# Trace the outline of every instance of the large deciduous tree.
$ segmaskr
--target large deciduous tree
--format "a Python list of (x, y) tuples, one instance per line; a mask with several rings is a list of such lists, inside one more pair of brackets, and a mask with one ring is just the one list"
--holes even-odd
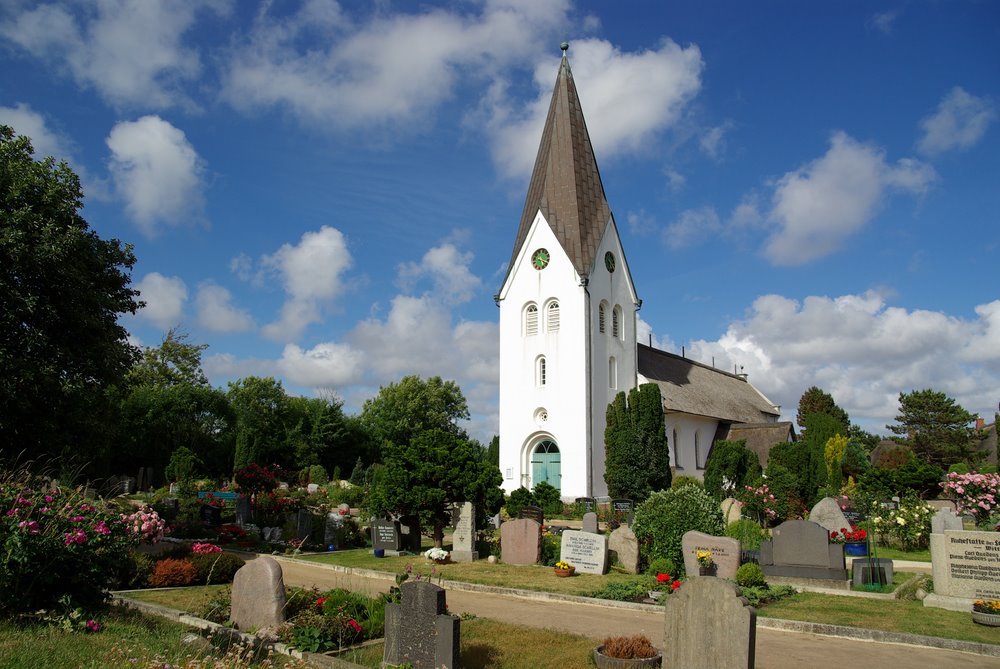
[[(106, 430), (114, 401), (109, 389), (121, 382), (137, 357), (137, 350), (128, 343), (126, 330), (119, 324), (119, 317), (142, 306), (131, 286), (130, 272), (136, 260), (131, 247), (115, 239), (103, 241), (80, 214), (83, 196), (78, 178), (65, 162), (56, 163), (52, 158), (35, 161), (30, 140), (16, 135), (10, 127), (0, 125), (0, 452), (7, 458), (24, 451), (34, 458), (73, 453), (92, 461), (106, 459), (111, 436)], [(102, 463), (94, 463), (101, 474)]]
[(631, 390), (626, 398), (625, 392), (619, 392), (607, 409), (605, 435), (605, 471), (604, 478), (611, 496), (628, 498), (641, 503), (653, 492), (670, 488), (672, 478), (669, 451), (665, 428), (660, 390), (656, 384), (648, 383)]
[(902, 441), (910, 447), (916, 456), (926, 462), (946, 468), (955, 463), (977, 459), (981, 436), (973, 426), (977, 416), (969, 412), (943, 393), (928, 389), (899, 394), (900, 412), (896, 417), (897, 425), (886, 425), (890, 431), (902, 437)]
[(466, 439), (466, 432), (457, 422), (470, 418), (467, 402), (458, 385), (452, 381), (445, 381), (436, 376), (424, 380), (414, 374), (381, 388), (377, 396), (366, 401), (361, 414), (362, 423), (378, 445), (385, 443), (406, 444), (422, 433), (431, 430), (440, 430)]

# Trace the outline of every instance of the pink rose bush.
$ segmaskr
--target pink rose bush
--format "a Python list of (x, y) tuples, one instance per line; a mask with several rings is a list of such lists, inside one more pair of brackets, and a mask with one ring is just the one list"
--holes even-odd
[(162, 539), (165, 533), (166, 525), (165, 521), (159, 516), (157, 512), (147, 505), (143, 507), (139, 510), (129, 515), (123, 514), (121, 517), (133, 535), (151, 543), (155, 543)]
[(951, 471), (941, 485), (945, 496), (955, 501), (958, 513), (973, 516), (978, 527), (988, 527), (991, 515), (1000, 511), (998, 504), (1000, 500), (1000, 474), (988, 474), (973, 472), (966, 474), (959, 474)]

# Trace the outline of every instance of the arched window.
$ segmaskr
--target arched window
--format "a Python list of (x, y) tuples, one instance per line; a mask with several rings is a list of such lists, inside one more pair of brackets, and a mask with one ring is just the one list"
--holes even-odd
[(543, 356), (539, 356), (536, 360), (536, 386), (542, 387), (546, 385), (547, 377), (547, 371), (546, 358)]
[(613, 356), (609, 358), (609, 388), (617, 388), (617, 363), (616, 358)]
[(559, 330), (560, 318), (559, 304), (557, 301), (553, 301), (548, 304), (546, 311), (546, 328), (548, 332), (555, 332)]
[(525, 336), (533, 336), (538, 334), (538, 308), (534, 303), (530, 303), (526, 308), (524, 314), (524, 332)]
[(604, 334), (606, 331), (606, 305), (602, 302), (599, 306), (599, 333)]
[(612, 311), (612, 335), (616, 338), (621, 338), (621, 309), (617, 304)]

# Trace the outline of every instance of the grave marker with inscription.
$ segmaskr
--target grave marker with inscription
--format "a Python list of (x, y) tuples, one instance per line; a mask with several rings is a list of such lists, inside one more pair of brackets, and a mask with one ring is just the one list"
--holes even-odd
[(460, 618), (447, 613), (445, 590), (427, 581), (407, 581), (400, 586), (401, 601), (397, 603), (387, 603), (385, 610), (385, 638), (383, 666), (407, 664), (415, 669), (455, 669), (458, 665), (460, 654)]
[(397, 555), (402, 547), (402, 541), (398, 522), (389, 520), (374, 520), (371, 526), (373, 549), (381, 549), (390, 555)]
[(560, 557), (561, 561), (567, 562), (575, 567), (577, 572), (602, 575), (607, 572), (608, 564), (608, 542), (606, 536), (592, 533), (574, 530), (566, 530), (562, 533)]
[(531, 519), (535, 521), (540, 525), (544, 525), (544, 515), (543, 510), (539, 507), (530, 505), (526, 505), (520, 510), (519, 518), (524, 519)]
[(993, 532), (945, 530), (941, 533), (932, 533), (930, 537), (934, 593), (925, 598), (923, 605), (962, 611), (969, 611), (975, 599), (1000, 599), (1000, 533)]
[(475, 521), (475, 508), (471, 502), (466, 502), (455, 509), (453, 516), (454, 522), (454, 529), (452, 541), (451, 559), (456, 562), (474, 561), (478, 559), (478, 553), (475, 549), (476, 526)]
[(717, 567), (716, 577), (735, 580), (736, 572), (740, 566), (741, 546), (739, 539), (727, 537), (720, 537), (695, 531), (687, 531), (682, 538), (682, 551), (687, 575), (695, 575), (699, 573), (699, 567), (696, 556), (697, 552), (701, 550), (711, 551), (714, 563)]

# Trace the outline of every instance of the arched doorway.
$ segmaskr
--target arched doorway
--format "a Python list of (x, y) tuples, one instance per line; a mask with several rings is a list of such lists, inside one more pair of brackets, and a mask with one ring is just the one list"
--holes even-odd
[(533, 450), (531, 457), (532, 487), (544, 480), (557, 489), (561, 491), (561, 472), (560, 453), (555, 441), (545, 440), (538, 443)]

